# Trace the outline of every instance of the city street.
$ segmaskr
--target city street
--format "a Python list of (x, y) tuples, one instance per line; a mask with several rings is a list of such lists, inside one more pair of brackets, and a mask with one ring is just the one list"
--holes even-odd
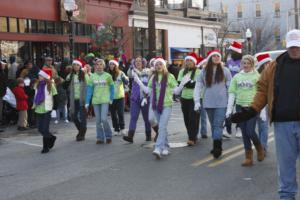
[[(55, 148), (48, 154), (44, 155), (40, 154), (42, 140), (40, 135), (34, 131), (24, 134), (15, 134), (15, 127), (8, 128), (3, 135), (11, 134), (12, 136), (2, 138), (0, 146), (0, 200), (84, 200), (159, 200), (189, 200), (193, 199), (202, 200), (265, 200), (278, 199), (277, 190), (277, 176), (274, 144), (272, 130), (269, 136), (270, 144), (268, 155), (265, 161), (261, 163), (255, 162), (253, 167), (245, 168), (240, 165), (244, 157), (244, 152), (241, 139), (235, 138), (224, 140), (224, 149), (223, 156), (218, 160), (213, 160), (209, 153), (212, 146), (211, 138), (202, 139), (196, 147), (181, 147), (186, 141), (186, 135), (179, 103), (175, 104), (169, 127), (169, 139), (173, 147), (178, 146), (171, 149), (171, 155), (160, 160), (155, 160), (152, 154), (152, 144), (144, 143), (143, 123), (140, 118), (134, 144), (128, 144), (122, 140), (120, 136), (114, 136), (112, 145), (95, 145), (95, 123), (93, 118), (88, 124), (88, 133), (85, 141), (79, 143), (74, 140), (76, 134), (74, 125), (61, 123), (57, 125), (52, 124), (51, 129), (57, 132), (58, 139)], [(126, 113), (126, 125), (128, 126), (130, 114)]]

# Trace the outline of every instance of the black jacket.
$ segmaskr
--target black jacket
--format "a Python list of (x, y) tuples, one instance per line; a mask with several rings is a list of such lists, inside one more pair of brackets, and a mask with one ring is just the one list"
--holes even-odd
[(8, 72), (7, 68), (3, 69), (2, 68), (0, 65), (0, 97), (1, 99), (4, 95), (5, 97), (6, 92), (6, 88), (8, 83), (6, 82), (8, 82), (7, 78), (8, 80)]

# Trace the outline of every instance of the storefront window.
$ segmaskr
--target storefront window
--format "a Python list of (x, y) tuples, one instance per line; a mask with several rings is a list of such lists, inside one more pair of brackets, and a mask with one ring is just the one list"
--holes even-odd
[(38, 33), (46, 33), (46, 32), (45, 29), (46, 31), (45, 26), (45, 22), (44, 21), (40, 21), (39, 19), (38, 24)]
[(54, 26), (54, 22), (52, 21), (46, 21), (46, 29), (47, 29), (46, 33), (50, 34), (54, 34), (55, 33)]
[(19, 32), (22, 33), (28, 33), (27, 22), (27, 20), (25, 19), (19, 19)]
[(63, 30), (62, 32), (62, 23), (60, 22), (56, 22), (55, 25), (55, 34), (62, 34)]
[(37, 24), (37, 20), (30, 20), (29, 18), (28, 23), (28, 33), (37, 33), (38, 31)]
[(76, 23), (76, 35), (82, 36), (85, 35), (85, 28), (84, 24)]
[(7, 32), (7, 18), (5, 17), (0, 17), (0, 32)]
[(9, 21), (9, 32), (18, 32), (17, 19), (15, 18), (11, 18), (10, 16)]

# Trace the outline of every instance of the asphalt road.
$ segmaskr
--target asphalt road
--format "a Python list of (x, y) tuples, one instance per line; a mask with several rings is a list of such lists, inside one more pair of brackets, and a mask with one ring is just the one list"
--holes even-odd
[[(145, 143), (143, 122), (139, 121), (135, 143), (129, 144), (123, 142), (120, 136), (114, 136), (112, 145), (95, 145), (95, 124), (93, 119), (88, 122), (88, 133), (85, 141), (79, 143), (74, 140), (76, 134), (73, 123), (65, 124), (51, 125), (51, 129), (56, 130), (58, 139), (56, 146), (46, 155), (40, 154), (41, 146), (41, 138), (35, 130), (22, 134), (16, 134), (15, 128), (8, 128), (4, 135), (9, 137), (2, 137), (0, 145), (0, 200), (7, 200), (127, 200), (255, 200), (271, 200), (278, 199), (277, 190), (277, 179), (276, 160), (274, 148), (272, 129), (270, 131), (270, 147), (266, 161), (259, 163), (255, 161), (254, 167), (246, 168), (239, 166), (244, 157), (244, 152), (241, 139), (233, 138), (229, 140), (224, 140), (224, 153), (221, 159), (215, 160), (209, 154), (212, 144), (211, 138), (201, 140), (197, 147), (180, 147), (171, 149), (171, 155), (160, 160), (155, 160), (152, 154), (152, 143)], [(185, 143), (187, 138), (179, 105), (175, 105), (173, 111), (172, 118), (169, 124), (169, 138), (173, 146), (179, 146)], [(127, 126), (130, 118), (126, 113)]]

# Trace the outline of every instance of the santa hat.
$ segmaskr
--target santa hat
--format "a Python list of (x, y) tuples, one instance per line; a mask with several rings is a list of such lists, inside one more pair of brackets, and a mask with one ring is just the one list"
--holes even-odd
[(157, 66), (155, 65), (159, 62), (161, 62), (165, 67), (167, 63), (166, 62), (162, 57), (156, 57), (154, 62), (154, 66)]
[(152, 64), (152, 62), (154, 67), (154, 63), (157, 58), (152, 58), (151, 60), (150, 58), (149, 64), (150, 66), (148, 67), (152, 67), (151, 64)]
[(221, 54), (219, 50), (217, 49), (213, 50), (212, 50), (207, 53), (207, 57), (206, 60), (208, 61), (212, 56), (217, 55), (220, 57), (221, 57)]
[(46, 79), (51, 79), (52, 77), (52, 70), (50, 69), (42, 68), (44, 69), (40, 70), (38, 75), (41, 76)]
[(195, 64), (196, 65), (198, 61), (197, 62), (198, 58), (198, 57), (196, 53), (193, 52), (189, 54), (185, 57), (185, 61), (189, 59), (190, 60), (192, 60)]
[(199, 56), (197, 62), (198, 63), (197, 66), (199, 68), (207, 62), (207, 59), (202, 58), (204, 57)]
[(119, 66), (119, 63), (117, 58), (113, 58), (115, 59), (109, 61), (109, 65), (112, 64), (117, 65), (115, 66)]
[(268, 62), (272, 61), (272, 59), (268, 53), (263, 53), (265, 54), (261, 54), (256, 57), (257, 62), (256, 67), (257, 70), (264, 64)]
[(230, 49), (240, 54), (242, 53), (242, 44), (238, 42), (234, 41), (229, 48)]
[(76, 64), (80, 66), (82, 69), (83, 65), (83, 64), (80, 60), (76, 59), (74, 61), (73, 59), (72, 65)]

